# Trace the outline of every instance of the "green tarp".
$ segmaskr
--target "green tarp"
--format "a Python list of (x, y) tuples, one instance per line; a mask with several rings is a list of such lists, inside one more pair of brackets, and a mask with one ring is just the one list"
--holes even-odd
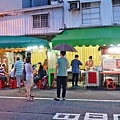
[(43, 45), (41, 46), (47, 47), (48, 45), (48, 44), (47, 40), (37, 38), (22, 36), (0, 36), (0, 48), (25, 48), (29, 46), (38, 46)]
[(77, 45), (81, 47), (81, 46), (85, 45), (86, 46), (90, 46), (90, 45), (94, 46), (98, 45), (100, 46), (107, 45), (105, 46), (110, 46), (111, 44), (116, 45), (120, 44), (120, 26), (110, 26), (108, 27), (101, 27), (89, 28), (85, 28), (73, 29), (65, 30), (60, 34), (59, 34), (55, 37), (52, 39), (52, 45), (54, 46), (58, 44), (68, 44), (73, 46), (77, 46)]

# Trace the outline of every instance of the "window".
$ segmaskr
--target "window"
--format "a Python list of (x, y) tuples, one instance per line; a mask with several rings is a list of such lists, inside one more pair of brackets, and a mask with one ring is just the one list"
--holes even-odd
[(32, 4), (32, 0), (30, 0), (30, 7), (34, 6)]
[(50, 0), (53, 1), (59, 1), (57, 0)]
[(120, 0), (112, 0), (113, 5), (118, 5), (119, 4), (120, 6)]
[(120, 0), (112, 0), (113, 7), (112, 5), (113, 9), (113, 22), (115, 22), (119, 23), (120, 21)]
[(100, 2), (89, 2), (85, 3), (82, 3), (82, 24), (91, 24), (100, 23)]
[(90, 8), (90, 2), (88, 3), (82, 3), (82, 7), (83, 9)]
[(33, 28), (38, 28), (49, 27), (49, 21), (48, 14), (40, 14), (38, 15), (33, 15)]

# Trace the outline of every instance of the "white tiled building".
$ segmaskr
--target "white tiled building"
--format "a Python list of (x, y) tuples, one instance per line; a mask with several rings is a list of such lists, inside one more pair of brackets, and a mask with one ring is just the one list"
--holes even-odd
[[(76, 1), (74, 0), (68, 0), (64, 2), (65, 9), (65, 21), (66, 27), (70, 28), (73, 27), (91, 26), (98, 26), (113, 25), (115, 23), (120, 23), (120, 0), (82, 0), (74, 2)], [(70, 5), (75, 5), (75, 8), (73, 7), (70, 8)]]
[(9, 0), (0, 0), (0, 6), (1, 4), (0, 11), (0, 35), (40, 35), (55, 34), (60, 32), (65, 28), (74, 28), (94, 26), (107, 26), (116, 25), (120, 23), (120, 0), (62, 0), (51, 0), (47, 0), (43, 2), (42, 0), (27, 0), (27, 2), (20, 0), (12, 0), (8, 3)]

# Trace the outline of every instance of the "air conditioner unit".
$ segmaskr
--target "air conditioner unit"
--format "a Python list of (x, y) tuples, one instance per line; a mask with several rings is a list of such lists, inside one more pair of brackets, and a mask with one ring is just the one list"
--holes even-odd
[(58, 0), (51, 0), (51, 5), (55, 5), (58, 4)]
[(68, 2), (69, 4), (69, 10), (68, 8), (69, 11), (74, 10), (72, 11), (80, 10), (80, 1), (70, 1)]

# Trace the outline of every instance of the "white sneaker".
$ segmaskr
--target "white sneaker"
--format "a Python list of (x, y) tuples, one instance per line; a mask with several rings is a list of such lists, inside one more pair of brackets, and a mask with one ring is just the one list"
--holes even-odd
[(36, 86), (32, 87), (35, 89), (38, 87)]
[(64, 98), (61, 99), (65, 100), (65, 96)]

